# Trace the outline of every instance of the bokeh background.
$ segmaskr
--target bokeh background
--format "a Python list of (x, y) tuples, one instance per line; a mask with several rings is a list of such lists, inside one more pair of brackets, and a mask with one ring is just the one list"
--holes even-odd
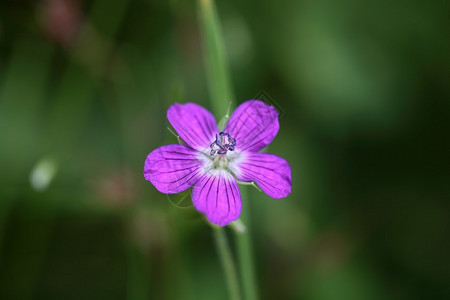
[[(448, 1), (359, 1), (355, 0), (217, 1), (236, 104), (259, 96), (279, 107), (281, 130), (268, 150), (288, 159), (293, 169), (293, 192), (287, 199), (275, 200), (247, 188), (251, 232), (259, 294), (264, 299), (444, 299), (450, 296), (450, 201), (449, 126), (450, 73), (449, 6)], [(174, 102), (196, 102), (211, 109), (197, 1), (105, 0), (22, 0), (0, 1), (0, 299), (227, 299), (227, 293), (211, 230), (202, 216), (186, 203), (176, 206), (177, 199), (159, 193), (142, 175), (145, 156), (159, 146), (177, 141), (167, 130), (166, 109)]]

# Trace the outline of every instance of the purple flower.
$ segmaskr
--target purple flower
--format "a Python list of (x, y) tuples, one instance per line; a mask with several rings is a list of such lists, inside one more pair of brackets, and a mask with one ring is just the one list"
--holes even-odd
[(198, 211), (204, 214), (211, 223), (223, 226), (239, 218), (241, 211), (241, 198), (237, 180), (246, 181), (253, 181), (268, 195), (273, 198), (283, 198), (291, 193), (291, 170), (289, 164), (284, 159), (272, 154), (257, 152), (269, 144), (275, 137), (279, 129), (278, 114), (275, 108), (258, 100), (249, 100), (240, 105), (233, 114), (222, 132), (218, 129), (214, 116), (203, 107), (193, 103), (180, 104), (176, 103), (168, 109), (167, 117), (171, 124), (187, 145), (175, 144), (163, 146), (151, 152), (145, 162), (144, 173), (145, 179), (151, 182), (160, 192), (169, 194), (181, 192), (193, 186), (192, 196), (193, 204)]

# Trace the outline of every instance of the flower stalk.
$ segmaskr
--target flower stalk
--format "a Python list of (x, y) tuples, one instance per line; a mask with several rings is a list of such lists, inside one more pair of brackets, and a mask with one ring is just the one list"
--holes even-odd
[(200, 6), (200, 16), (206, 53), (206, 63), (208, 83), (209, 90), (212, 101), (213, 112), (217, 115), (221, 115), (226, 112), (230, 102), (233, 102), (233, 97), (230, 80), (228, 74), (228, 67), (226, 61), (226, 57), (224, 44), (221, 32), (220, 25), (213, 0), (199, 0)]
[(238, 276), (236, 268), (235, 263), (232, 256), (231, 250), (228, 243), (224, 227), (213, 226), (213, 230), (215, 239), (220, 258), (224, 271), (227, 283), (230, 299), (241, 300), (241, 295), (238, 280)]
[[(256, 279), (254, 272), (254, 267), (253, 252), (250, 235), (251, 233), (249, 226), (249, 217), (250, 211), (249, 206), (249, 201), (243, 201), (243, 210), (240, 219), (247, 227), (244, 232), (240, 232), (236, 231), (235, 239), (236, 239), (237, 252), (239, 260), (240, 272), (242, 283), (243, 294), (246, 300), (254, 300), (258, 299)], [(246, 200), (249, 200), (249, 195), (252, 191), (245, 189), (241, 189), (241, 197)]]
[[(220, 128), (224, 128), (226, 122), (229, 118), (230, 103), (233, 99), (226, 61), (225, 49), (217, 15), (213, 0), (199, 0), (200, 4), (200, 17), (201, 17), (207, 61), (207, 73), (209, 81), (209, 89), (212, 102), (213, 111), (217, 117), (227, 111), (226, 116), (219, 123)], [(253, 261), (249, 231), (235, 231), (241, 275), (243, 292), (246, 299), (257, 299), (257, 292), (256, 283), (253, 266)], [(216, 240), (219, 247), (219, 239), (224, 243), (226, 243), (225, 231), (221, 230), (215, 232)], [(233, 298), (235, 291), (230, 288), (234, 285), (233, 278), (237, 278), (236, 276), (232, 277), (230, 274), (227, 278), (230, 294)], [(240, 218), (244, 223), (243, 228), (250, 226), (246, 222), (248, 210), (243, 210)], [(248, 194), (241, 188), (242, 197), (244, 203), (249, 201)], [(218, 248), (221, 256), (225, 255), (232, 261), (231, 255), (226, 255), (225, 250)], [(228, 258), (222, 256), (222, 261), (226, 261)], [(229, 252), (229, 246), (226, 247)], [(226, 273), (230, 272), (225, 269)]]

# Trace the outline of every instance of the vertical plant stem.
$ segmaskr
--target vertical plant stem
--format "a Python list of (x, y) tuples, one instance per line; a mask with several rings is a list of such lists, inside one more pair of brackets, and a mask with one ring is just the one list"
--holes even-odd
[(254, 300), (258, 299), (256, 280), (254, 270), (254, 263), (252, 255), (251, 232), (250, 219), (249, 217), (250, 213), (249, 196), (251, 193), (250, 188), (241, 186), (240, 188), (243, 201), (242, 206), (242, 211), (240, 219), (246, 226), (246, 231), (242, 233), (236, 233), (236, 242), (239, 260), (240, 272), (242, 280), (242, 286), (244, 298), (248, 300)]
[[(39, 130), (39, 114), (45, 102), (45, 92), (50, 76), (50, 64), (54, 49), (44, 42), (26, 37), (17, 39), (13, 47), (12, 55), (7, 66), (2, 69), (3, 77), (0, 88), (0, 132), (1, 149), (0, 153), (7, 164), (2, 166), (2, 171), (8, 175), (8, 184), (2, 186), (3, 197), (0, 202), (0, 258), (7, 248), (2, 245), (3, 236), (7, 229), (8, 217), (23, 190), (22, 190), (24, 175), (30, 167), (30, 149), (38, 153), (42, 151)], [(26, 88), (23, 87), (26, 82)], [(2, 267), (0, 260), (0, 269)], [(9, 128), (15, 130), (7, 130)]]
[[(202, 25), (206, 58), (206, 64), (208, 81), (211, 100), (214, 113), (219, 118), (227, 112), (229, 102), (233, 100), (233, 95), (229, 78), (224, 44), (219, 22), (213, 0), (199, 0)], [(246, 224), (247, 231), (243, 233), (237, 233), (236, 240), (242, 283), (243, 293), (246, 299), (252, 300), (258, 298), (254, 271), (251, 245), (251, 241), (248, 228), (250, 227), (248, 216), (248, 210), (249, 194), (245, 189), (241, 189), (241, 194), (243, 201), (243, 208), (241, 216), (241, 220)], [(215, 232), (216, 239), (222, 238), (225, 242), (225, 232), (221, 230)], [(227, 258), (221, 260), (232, 259), (230, 254)], [(218, 252), (223, 252), (220, 248)]]
[(214, 235), (216, 242), (217, 247), (225, 274), (227, 285), (229, 291), (230, 299), (234, 299), (236, 300), (241, 299), (241, 295), (239, 289), (238, 276), (236, 268), (226, 236), (225, 231), (221, 226), (217, 228), (213, 228)]
[(226, 54), (219, 22), (213, 0), (199, 0), (200, 4), (200, 10), (206, 58), (206, 65), (208, 84), (210, 95), (212, 102), (213, 112), (220, 117), (226, 113), (230, 100), (232, 103), (233, 99), (231, 86), (228, 74), (228, 69), (226, 61)]

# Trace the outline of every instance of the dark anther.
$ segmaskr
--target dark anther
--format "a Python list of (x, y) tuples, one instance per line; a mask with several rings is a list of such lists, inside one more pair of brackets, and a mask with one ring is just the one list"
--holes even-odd
[(216, 138), (215, 140), (210, 146), (211, 149), (210, 154), (212, 157), (215, 153), (220, 154), (226, 154), (228, 150), (229, 151), (234, 151), (235, 149), (236, 144), (236, 140), (229, 135), (228, 133), (220, 132), (218, 136), (216, 133)]

